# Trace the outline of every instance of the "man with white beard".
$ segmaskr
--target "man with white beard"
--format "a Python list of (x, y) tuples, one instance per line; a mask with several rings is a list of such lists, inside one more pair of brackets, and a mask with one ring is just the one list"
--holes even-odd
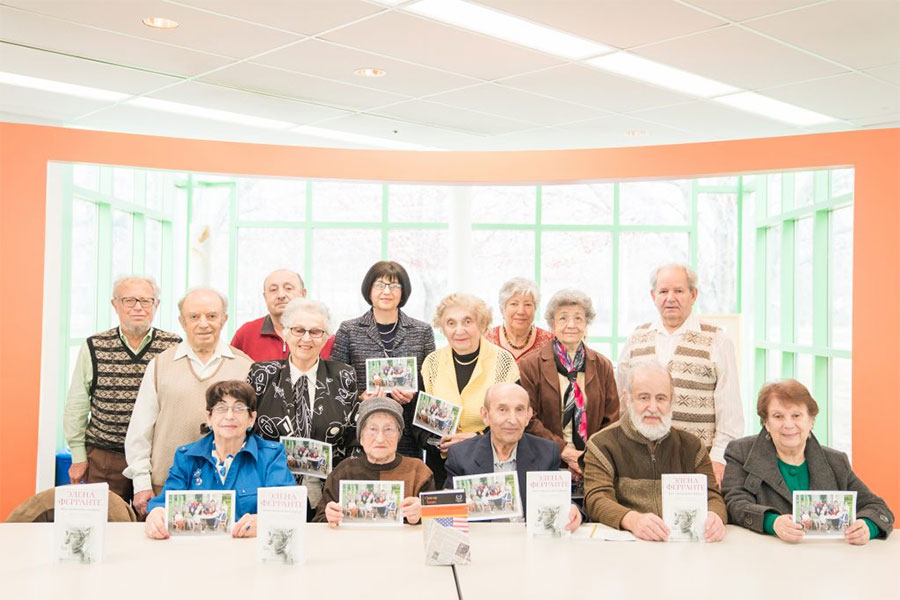
[(584, 458), (585, 497), (584, 507), (591, 520), (631, 532), (640, 539), (651, 541), (666, 541), (670, 530), (662, 519), (661, 474), (701, 473), (707, 476), (708, 514), (705, 526), (705, 539), (709, 542), (721, 541), (725, 532), (726, 508), (715, 477), (708, 452), (699, 437), (672, 427), (671, 402), (674, 387), (667, 369), (655, 362), (637, 364), (629, 373), (623, 393), (627, 408), (616, 423), (594, 434), (587, 443)]

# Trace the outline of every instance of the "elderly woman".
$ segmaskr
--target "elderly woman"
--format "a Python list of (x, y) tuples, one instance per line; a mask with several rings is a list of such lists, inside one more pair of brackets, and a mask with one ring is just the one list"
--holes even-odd
[(787, 542), (795, 543), (802, 540), (804, 533), (803, 525), (792, 520), (792, 495), (795, 490), (857, 491), (857, 518), (846, 528), (844, 538), (849, 544), (861, 545), (876, 537), (886, 538), (892, 529), (894, 517), (883, 500), (871, 492), (852, 470), (846, 454), (820, 445), (811, 432), (819, 406), (803, 385), (794, 379), (765, 384), (758, 394), (757, 410), (763, 429), (759, 434), (732, 441), (725, 451), (726, 466), (723, 482), (723, 490), (730, 521), (754, 531), (774, 535)]
[(492, 343), (510, 352), (517, 362), (526, 356), (543, 348), (554, 336), (551, 332), (535, 326), (534, 321), (536, 308), (540, 300), (540, 296), (536, 283), (528, 279), (519, 277), (508, 280), (501, 288), (499, 295), (499, 305), (504, 323), (486, 332), (485, 338)]
[[(410, 279), (404, 267), (394, 261), (379, 261), (370, 268), (363, 279), (361, 290), (363, 298), (373, 308), (358, 318), (343, 322), (336, 333), (331, 358), (352, 365), (356, 372), (357, 381), (366, 381), (366, 359), (390, 357), (415, 357), (420, 369), (426, 356), (435, 350), (434, 335), (428, 324), (410, 317), (400, 310), (406, 303), (411, 293)], [(413, 434), (414, 393), (395, 388), (383, 392), (403, 406), (405, 426), (398, 446), (400, 453), (409, 456), (421, 456), (421, 449)], [(363, 392), (360, 399), (365, 400), (375, 394)]]
[[(212, 384), (206, 391), (207, 424), (212, 432), (198, 441), (178, 448), (162, 492), (148, 503), (148, 514), (145, 525), (146, 534), (151, 538), (164, 539), (169, 537), (166, 522), (165, 503), (166, 491), (199, 490), (236, 490), (235, 518), (237, 522), (232, 532), (233, 537), (255, 537), (256, 531), (257, 489), (261, 487), (292, 486), (295, 481), (288, 470), (284, 447), (278, 442), (267, 441), (250, 432), (256, 417), (256, 394), (246, 382), (238, 380), (227, 380)], [(174, 526), (184, 528), (183, 519), (180, 525), (177, 520)]]
[(555, 442), (560, 450), (562, 460), (567, 464), (573, 476), (573, 481), (579, 481), (583, 475), (579, 460), (590, 436), (619, 419), (619, 399), (612, 364), (608, 359), (585, 345), (584, 341), (588, 326), (596, 316), (591, 299), (582, 291), (565, 289), (559, 291), (550, 299), (544, 316), (555, 337), (552, 342), (519, 362), (521, 385), (529, 394), (534, 414), (526, 431)]
[[(254, 430), (264, 438), (277, 441), (283, 436), (309, 438), (329, 443), (333, 445), (333, 465), (337, 465), (358, 446), (356, 438), (356, 413), (359, 402), (356, 374), (352, 367), (340, 361), (320, 359), (320, 351), (331, 333), (330, 315), (326, 306), (320, 302), (299, 297), (288, 304), (282, 315), (283, 335), (290, 349), (290, 355), (286, 360), (258, 362), (251, 366), (247, 379), (255, 391), (258, 402), (258, 415)], [(321, 479), (304, 475), (301, 482), (307, 486), (310, 505), (310, 516), (321, 495)]]
[(405, 425), (402, 406), (392, 399), (384, 397), (373, 397), (360, 405), (358, 427), (363, 453), (357, 457), (346, 460), (327, 477), (322, 497), (313, 520), (319, 522), (327, 522), (332, 526), (339, 525), (344, 514), (339, 503), (341, 480), (379, 481), (403, 481), (406, 496), (398, 507), (408, 523), (415, 524), (421, 519), (421, 505), (418, 496), (420, 492), (434, 491), (435, 487), (432, 471), (420, 460), (398, 454), (398, 443)]

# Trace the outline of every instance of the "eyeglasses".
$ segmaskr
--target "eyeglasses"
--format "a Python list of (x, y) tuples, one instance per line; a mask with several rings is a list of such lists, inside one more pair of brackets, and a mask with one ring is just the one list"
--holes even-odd
[(128, 308), (133, 308), (139, 302), (142, 308), (148, 309), (154, 306), (156, 302), (156, 298), (144, 298), (128, 297), (118, 298), (122, 305)]
[(218, 404), (212, 408), (212, 413), (219, 415), (224, 415), (231, 411), (236, 416), (241, 416), (248, 413), (251, 409), (249, 407), (243, 404), (237, 404), (230, 406), (223, 404)]
[(380, 291), (383, 291), (386, 287), (391, 293), (402, 290), (402, 284), (398, 283), (388, 283), (378, 280), (373, 283), (373, 289)]
[(291, 334), (299, 338), (303, 338), (307, 333), (311, 339), (320, 339), (324, 336), (326, 332), (322, 329), (318, 328), (311, 329), (307, 329), (302, 327), (291, 327), (290, 330)]
[(365, 434), (373, 438), (377, 438), (380, 433), (386, 438), (393, 438), (398, 436), (400, 432), (398, 428), (394, 426), (387, 426), (383, 429), (373, 426), (367, 426), (362, 430)]

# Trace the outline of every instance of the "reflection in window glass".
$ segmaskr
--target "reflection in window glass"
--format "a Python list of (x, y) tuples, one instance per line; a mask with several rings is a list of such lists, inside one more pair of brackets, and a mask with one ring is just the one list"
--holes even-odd
[(541, 276), (540, 288), (542, 295), (542, 310), (536, 319), (539, 325), (545, 328), (549, 327), (543, 318), (543, 309), (553, 294), (563, 288), (573, 288), (583, 291), (591, 298), (596, 316), (588, 330), (588, 336), (610, 336), (612, 332), (611, 318), (612, 308), (612, 235), (606, 232), (544, 232), (542, 237)]
[(854, 192), (854, 169), (839, 169), (830, 171), (830, 193), (832, 197), (848, 194)]
[(235, 329), (247, 321), (256, 319), (268, 313), (262, 293), (265, 277), (274, 270), (283, 268), (292, 270), (302, 275), (304, 262), (304, 234), (302, 230), (283, 228), (278, 229), (272, 228), (238, 228), (236, 288), (236, 299), (231, 310)]
[(829, 402), (830, 432), (829, 445), (833, 448), (844, 452), (851, 456), (852, 442), (852, 360), (843, 358), (831, 358), (830, 362)]
[[(341, 321), (357, 317), (370, 308), (360, 293), (360, 285), (365, 274), (372, 264), (381, 259), (381, 230), (343, 229), (332, 230), (322, 229), (313, 231), (313, 241), (312, 274), (311, 281), (307, 283), (310, 296), (322, 300), (328, 304), (335, 329)], [(339, 253), (340, 259), (340, 273), (337, 277), (333, 260)]]
[(813, 391), (814, 370), (813, 372), (814, 359), (812, 355), (808, 354), (797, 354), (795, 357), (795, 367), (794, 378), (807, 387), (808, 390)]
[(292, 179), (266, 178), (237, 178), (237, 192), (239, 216), (239, 220), (275, 221), (282, 222), (303, 220), (305, 212), (306, 183), (300, 180)]
[(806, 171), (800, 172), (794, 174), (794, 207), (797, 208), (811, 205), (814, 201), (814, 171)]
[(85, 164), (73, 164), (73, 184), (77, 186), (95, 191), (99, 191), (100, 187), (100, 167), (95, 165)]
[(700, 314), (720, 314), (737, 312), (737, 259), (738, 255), (737, 238), (738, 205), (736, 194), (710, 194), (700, 193), (698, 197), (698, 263), (697, 267), (700, 290), (695, 309)]
[(145, 221), (145, 263), (144, 272), (149, 275), (154, 277), (161, 286), (162, 284), (162, 226), (160, 222), (154, 219), (147, 218)]
[(407, 303), (403, 310), (410, 316), (430, 323), (437, 303), (449, 292), (447, 263), (450, 252), (447, 231), (411, 230), (391, 230), (388, 236), (388, 257), (404, 266), (411, 280), (411, 293)]
[(774, 216), (780, 214), (782, 209), (781, 197), (782, 185), (782, 176), (779, 174), (771, 174), (766, 177), (767, 193), (767, 216)]
[(234, 188), (231, 184), (199, 185), (194, 189), (192, 208), (189, 245), (190, 249), (190, 286), (211, 286), (223, 293), (227, 293), (229, 278), (229, 248), (230, 238), (229, 229), (230, 199)]
[(522, 224), (535, 222), (536, 190), (535, 186), (479, 186), (471, 189), (471, 219), (473, 223), (515, 223)]
[(766, 340), (777, 342), (781, 340), (781, 316), (780, 312), (781, 296), (781, 246), (782, 228), (780, 224), (766, 230), (766, 304), (765, 308)]
[(95, 333), (95, 319), (97, 310), (98, 228), (98, 209), (96, 204), (76, 197), (73, 201), (72, 216), (71, 290), (69, 295), (70, 311), (70, 338), (83, 338)]
[(535, 266), (534, 233), (530, 231), (476, 230), (471, 233), (472, 251), (472, 280), (474, 293), (487, 302), (493, 311), (494, 324), (499, 324), (501, 317), (497, 306), (499, 289), (504, 282), (514, 277), (525, 277), (534, 280)]
[(724, 176), (720, 177), (715, 177), (701, 178), (697, 180), (699, 187), (733, 187), (737, 186), (738, 180), (738, 176)]
[(143, 204), (143, 198), (135, 199), (135, 170), (128, 168), (112, 168), (113, 196), (117, 199), (132, 203)]
[(782, 371), (782, 352), (775, 350), (766, 350), (766, 379), (768, 383), (783, 378)]
[(829, 217), (829, 271), (830, 305), (829, 315), (830, 345), (839, 348), (850, 349), (852, 341), (852, 292), (853, 270), (853, 207), (849, 206), (830, 212)]
[(595, 225), (612, 223), (614, 184), (584, 184), (582, 185), (566, 185), (542, 186), (542, 224), (590, 224)]
[(651, 272), (659, 266), (670, 262), (688, 262), (688, 233), (636, 233), (628, 232), (620, 234), (619, 267), (619, 295), (618, 299), (619, 317), (618, 328), (620, 335), (627, 336), (638, 325), (652, 321), (659, 315), (650, 296), (650, 282)]
[(348, 217), (354, 221), (358, 222), (381, 221), (382, 207), (383, 186), (379, 184), (369, 184), (334, 182), (313, 182), (312, 187), (312, 195), (313, 219), (317, 221), (347, 221)]
[(808, 217), (795, 222), (795, 245), (794, 312), (795, 342), (804, 345), (811, 345), (813, 341), (813, 217)]
[(394, 222), (429, 222), (446, 223), (449, 219), (450, 206), (454, 188), (446, 186), (398, 185), (390, 184), (389, 189), (389, 221)]
[(678, 181), (660, 181), (628, 182), (620, 184), (620, 222), (625, 225), (683, 225), (689, 223), (691, 182), (686, 180)]
[(113, 278), (132, 273), (132, 249), (133, 219), (132, 214), (114, 209), (112, 213), (112, 259), (111, 263), (112, 269), (111, 273)]

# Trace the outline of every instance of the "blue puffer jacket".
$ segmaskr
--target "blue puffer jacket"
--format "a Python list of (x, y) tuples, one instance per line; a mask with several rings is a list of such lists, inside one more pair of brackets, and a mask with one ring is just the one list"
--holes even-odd
[(148, 503), (148, 512), (158, 507), (165, 507), (165, 491), (200, 490), (234, 490), (236, 499), (235, 520), (240, 519), (245, 513), (257, 513), (257, 488), (295, 485), (294, 478), (288, 470), (285, 450), (281, 442), (267, 441), (254, 434), (248, 435), (244, 446), (233, 459), (224, 484), (216, 473), (214, 460), (212, 456), (213, 434), (211, 433), (196, 442), (178, 448), (175, 453), (174, 461), (162, 492)]

